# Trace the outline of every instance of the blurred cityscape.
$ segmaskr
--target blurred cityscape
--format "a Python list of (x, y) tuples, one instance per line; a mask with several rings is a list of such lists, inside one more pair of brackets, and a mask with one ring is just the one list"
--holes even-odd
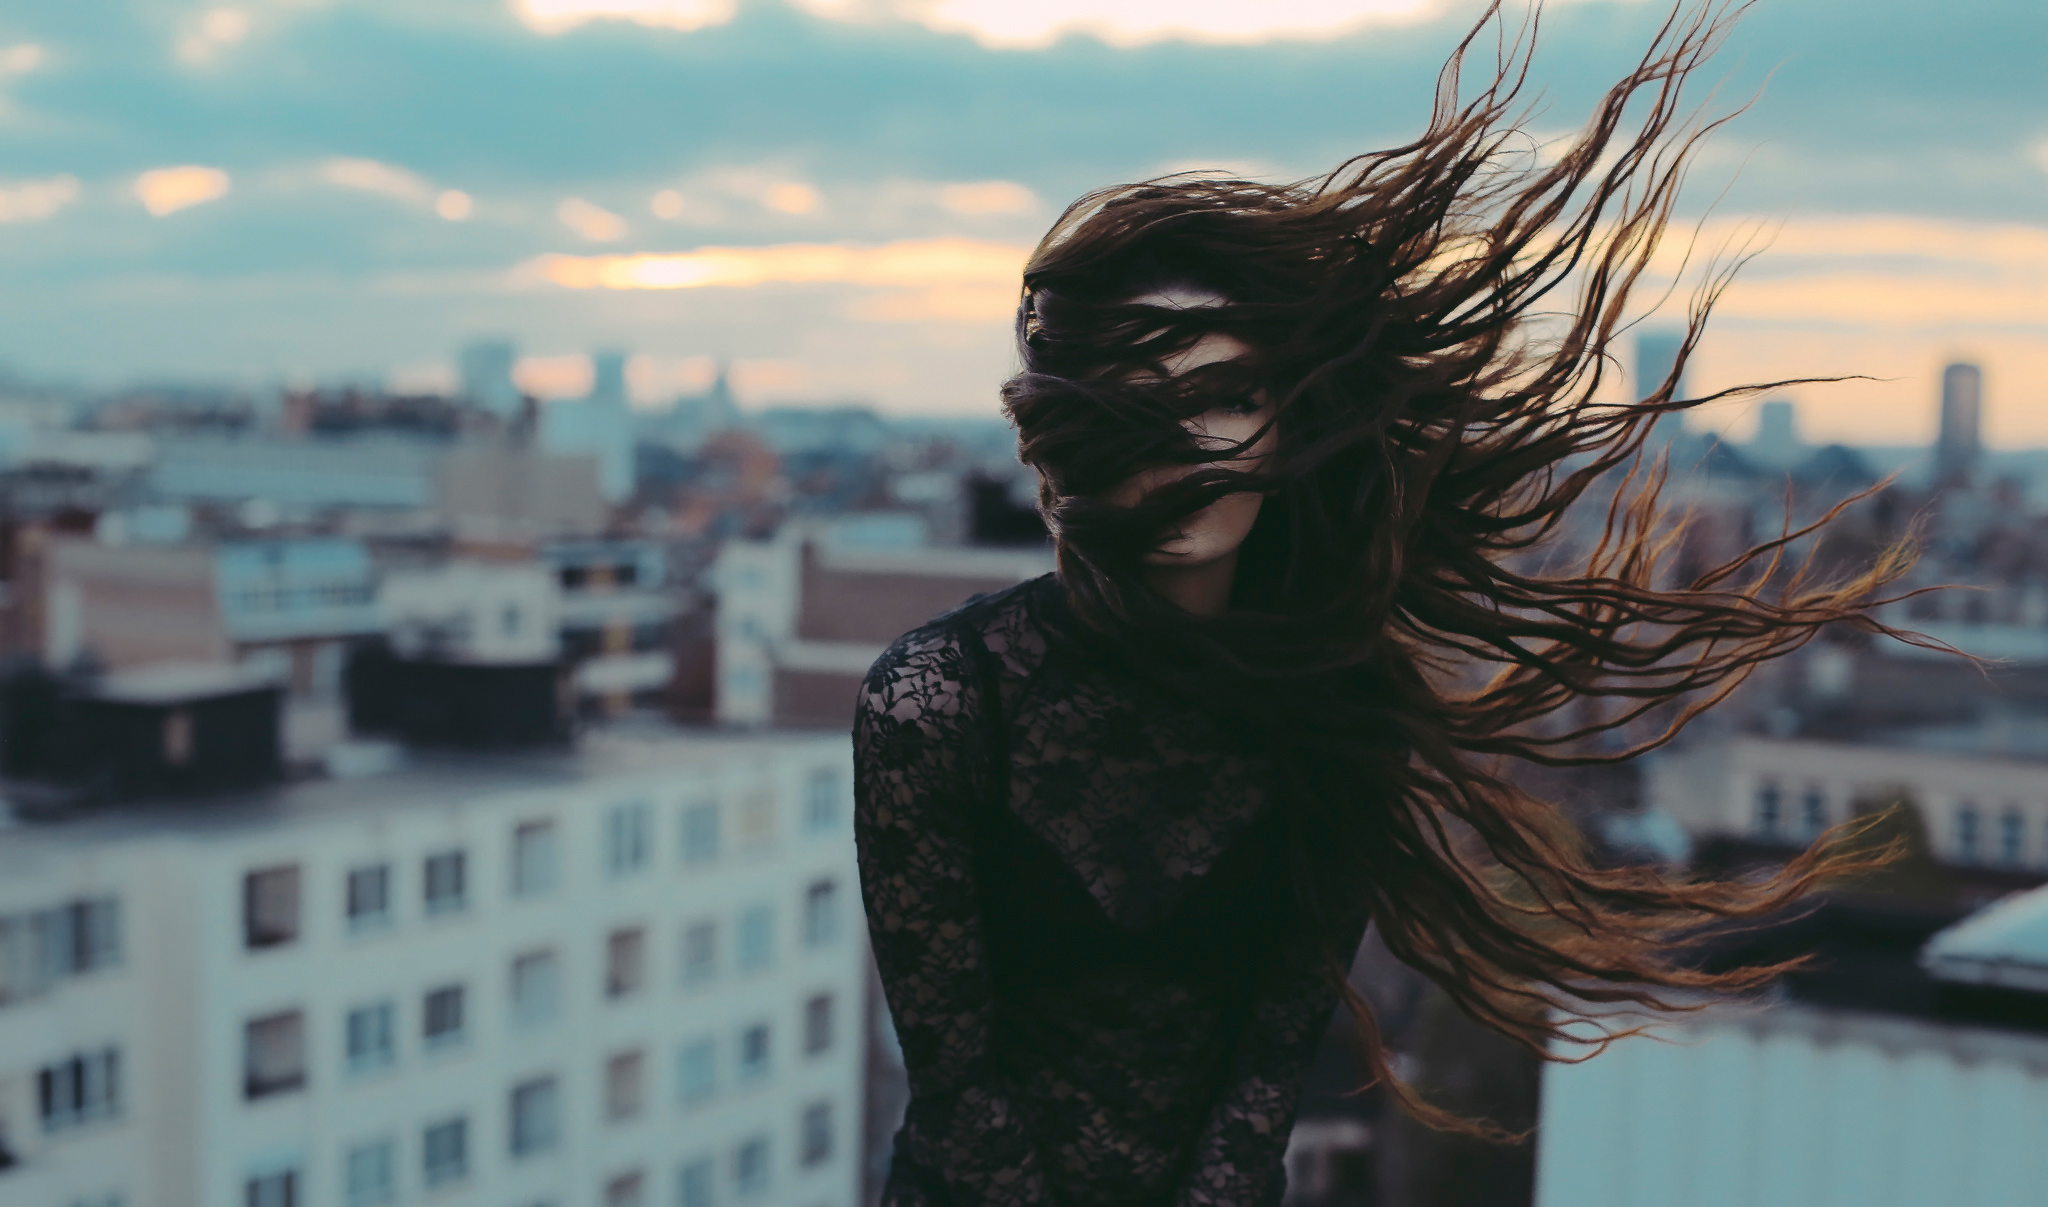
[[(624, 350), (594, 350), (589, 397), (539, 402), (514, 386), (511, 343), (484, 339), (459, 350), (461, 389), (443, 396), (353, 386), (257, 392), (164, 386), (97, 394), (0, 381), (0, 1130), (0, 1203), (61, 1207), (364, 1207), (430, 1201), (498, 1207), (850, 1207), (875, 1201), (907, 1090), (865, 941), (851, 832), (848, 729), (856, 681), (889, 640), (954, 604), (1051, 569), (1035, 488), (1000, 420), (901, 419), (860, 405), (747, 407), (725, 378), (658, 411), (628, 406)], [(2048, 645), (2048, 454), (1984, 449), (1978, 432), (1997, 385), (1959, 362), (1926, 383), (1941, 435), (1934, 447), (1807, 445), (1791, 398), (1764, 400), (1755, 438), (1737, 443), (1664, 421), (1674, 501), (1694, 517), (1668, 571), (1681, 579), (1869, 488), (1812, 554), (1821, 568), (1855, 566), (1910, 530), (1926, 551), (1911, 585), (1962, 584), (1891, 605), (1888, 619), (1990, 660), (1988, 667), (1888, 639), (1834, 632), (1765, 669), (1668, 748), (1620, 767), (1546, 777), (1604, 859), (1743, 876), (1781, 865), (1828, 825), (1885, 808), (1912, 854), (1895, 868), (1785, 919), (1715, 941), (1724, 965), (1817, 950), (1823, 959), (1762, 1004), (1711, 1008), (1584, 1064), (1546, 1066), (1475, 1028), (1369, 938), (1353, 970), (1411, 1076), (1441, 1103), (1538, 1130), (1535, 1144), (1500, 1149), (1424, 1131), (1366, 1093), (1340, 1010), (1312, 1072), (1288, 1156), (1293, 1205), (2027, 1204), (2048, 1184)], [(1676, 349), (1654, 331), (1633, 347), (1639, 387), (1663, 379)]]

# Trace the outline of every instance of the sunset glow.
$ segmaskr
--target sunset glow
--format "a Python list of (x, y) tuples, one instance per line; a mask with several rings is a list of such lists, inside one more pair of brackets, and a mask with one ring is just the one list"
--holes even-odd
[(839, 283), (888, 288), (951, 286), (1000, 286), (1013, 292), (1029, 249), (1022, 246), (952, 238), (902, 241), (867, 247), (843, 244), (785, 244), (760, 247), (708, 247), (689, 252), (598, 256), (546, 255), (528, 263), (529, 274), (560, 286), (579, 289), (652, 290), (755, 286), (774, 283)]
[(215, 200), (226, 195), (232, 186), (229, 174), (216, 168), (193, 165), (183, 165), (144, 171), (134, 181), (134, 191), (150, 214), (160, 217)]

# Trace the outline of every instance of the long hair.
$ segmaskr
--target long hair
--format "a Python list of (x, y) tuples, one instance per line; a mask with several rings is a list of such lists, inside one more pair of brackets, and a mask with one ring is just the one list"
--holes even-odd
[[(1628, 1028), (1584, 1029), (1610, 1003), (1676, 1010), (1700, 995), (1757, 989), (1792, 964), (1708, 973), (1686, 958), (1684, 940), (1715, 919), (1760, 919), (1875, 855), (1835, 834), (1765, 881), (1713, 882), (1599, 864), (1560, 810), (1516, 785), (1514, 763), (1560, 766), (1619, 761), (1660, 745), (1764, 663), (1837, 624), (1891, 633), (1870, 611), (1913, 559), (1903, 544), (1861, 570), (1830, 578), (1789, 552), (1820, 525), (1789, 532), (1681, 582), (1670, 571), (1675, 526), (1659, 503), (1663, 466), (1644, 447), (1658, 416), (1785, 382), (1678, 398), (1677, 381), (1733, 265), (1716, 261), (1692, 302), (1677, 365), (1642, 397), (1616, 401), (1603, 389), (1632, 295), (1666, 231), (1690, 152), (1721, 123), (1681, 109), (1680, 86), (1719, 45), (1738, 10), (1718, 1), (1671, 11), (1637, 67), (1602, 96), (1587, 127), (1550, 158), (1530, 150), (1519, 112), (1537, 14), (1510, 33), (1495, 1), (1444, 66), (1429, 127), (1409, 144), (1354, 157), (1326, 175), (1283, 185), (1188, 173), (1096, 191), (1069, 206), (1029, 259), (1016, 327), (1023, 368), (1002, 390), (1024, 462), (1038, 470), (1062, 586), (1101, 648), (1206, 706), (1274, 758), (1284, 778), (1295, 889), (1306, 917), (1327, 936), (1364, 906), (1393, 954), (1434, 980), (1469, 1016), (1553, 1060), (1589, 1039), (1595, 1050)], [(1184, 613), (1147, 586), (1142, 557), (1173, 524), (1233, 490), (1267, 494), (1240, 558), (1230, 609), (1212, 618)], [(1252, 445), (1198, 445), (1180, 421), (1261, 389), (1273, 401), (1277, 448), (1251, 472), (1217, 464)], [(1499, 1129), (1434, 1108), (1393, 1075), (1368, 1004), (1344, 979), (1350, 955), (1329, 941), (1327, 967), (1355, 1018), (1372, 1075), (1425, 1123), (1499, 1138)], [(1559, 571), (1560, 533), (1575, 502), (1614, 487), (1597, 540)], [(1252, 349), (1246, 357), (1168, 376), (1161, 362), (1209, 332), (1232, 333)], [(1493, 80), (1461, 101), (1461, 65), (1488, 27), (1496, 29)], [(1140, 467), (1188, 467), (1131, 507), (1102, 499)], [(1188, 308), (1135, 300), (1163, 287), (1197, 287), (1222, 303)]]

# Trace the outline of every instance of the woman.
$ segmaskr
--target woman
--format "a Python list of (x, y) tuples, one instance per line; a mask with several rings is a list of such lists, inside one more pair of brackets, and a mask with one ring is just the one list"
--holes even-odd
[[(1721, 39), (1723, 15), (1675, 12), (1636, 71), (1606, 94), (1585, 134), (1547, 165), (1515, 152), (1511, 107), (1529, 47), (1518, 38), (1478, 99), (1460, 104), (1454, 55), (1424, 136), (1295, 186), (1183, 176), (1101, 191), (1070, 206), (1027, 264), (1017, 329), (1024, 368), (1003, 390), (1057, 544), (1058, 572), (976, 600), (904, 636), (873, 665), (856, 710), (857, 834), (869, 928), (914, 1095), (897, 1139), (885, 1204), (1277, 1205), (1301, 1074), (1338, 1000), (1354, 1013), (1375, 1078), (1426, 1121), (1486, 1133), (1489, 1126), (1437, 1112), (1390, 1075), (1367, 1005), (1343, 979), (1367, 923), (1478, 1021), (1545, 1053), (1597, 1002), (1671, 1006), (1669, 990), (1748, 990), (1782, 968), (1711, 975), (1687, 967), (1676, 942), (1708, 920), (1777, 910), (1850, 858), (1810, 851), (1770, 884), (1701, 884), (1594, 866), (1556, 810), (1517, 789), (1507, 764), (1612, 761), (1659, 744), (1758, 665), (1838, 622), (1882, 629), (1866, 612), (1905, 558), (1831, 585), (1779, 564), (1780, 540), (1683, 583), (1657, 567), (1656, 478), (1623, 474), (1657, 415), (1708, 400), (1673, 398), (1674, 381), (1631, 403), (1601, 402), (1607, 350), (1671, 208), (1686, 150), (1712, 127), (1680, 122), (1678, 87)], [(1603, 536), (1565, 573), (1543, 565), (1571, 503), (1621, 476)], [(1694, 306), (1688, 353), (1722, 278)], [(1547, 317), (1535, 305), (1564, 290), (1577, 304)]]

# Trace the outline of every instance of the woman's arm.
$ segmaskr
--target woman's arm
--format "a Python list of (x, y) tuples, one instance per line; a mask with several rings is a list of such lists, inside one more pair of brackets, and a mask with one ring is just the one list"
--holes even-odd
[(990, 787), (986, 707), (971, 661), (956, 637), (912, 634), (885, 653), (867, 673), (854, 724), (856, 833), (862, 889), (873, 950), (904, 1056), (912, 1097), (896, 1139), (896, 1161), (918, 1176), (925, 1202), (970, 1207), (1048, 1205), (1043, 1165), (1007, 1084), (988, 1064), (992, 1003), (972, 860), (971, 808)]
[(1286, 1188), (1286, 1173), (1282, 1161), (1298, 1111), (1302, 1077), (1328, 1027), (1338, 991), (1323, 973), (1319, 954), (1306, 930), (1293, 932), (1261, 970), (1243, 1028), (1237, 1038), (1230, 1077), (1198, 1137), (1174, 1201), (1174, 1207), (1278, 1207)]

